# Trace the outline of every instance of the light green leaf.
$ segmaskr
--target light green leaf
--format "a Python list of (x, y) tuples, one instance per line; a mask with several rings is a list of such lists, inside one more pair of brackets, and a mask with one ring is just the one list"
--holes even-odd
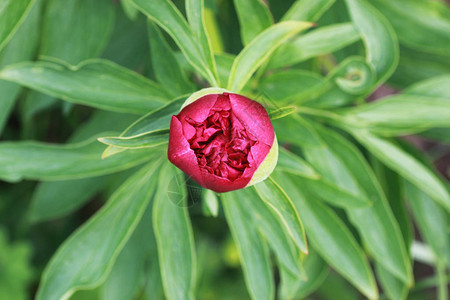
[(274, 210), (279, 220), (295, 243), (303, 253), (308, 253), (308, 249), (307, 245), (305, 232), (300, 218), (291, 200), (281, 188), (270, 178), (253, 186), (260, 197), (270, 208)]
[(236, 93), (240, 92), (250, 79), (253, 74), (270, 56), (281, 44), (296, 34), (312, 26), (312, 24), (307, 22), (285, 21), (272, 26), (265, 30), (255, 38), (240, 53), (236, 58), (234, 62), (231, 70), (227, 89)]
[(251, 299), (256, 300), (269, 300), (274, 299), (274, 295), (275, 291), (273, 275), (268, 250), (257, 229), (252, 223), (248, 212), (241, 205), (240, 201), (253, 201), (257, 199), (241, 199), (238, 191), (221, 194), (221, 197), (226, 219), (238, 250), (244, 274), (245, 280)]
[(188, 81), (186, 74), (182, 71), (181, 67), (176, 59), (173, 51), (161, 33), (157, 26), (150, 21), (148, 21), (148, 34), (150, 43), (151, 57), (153, 69), (158, 82), (160, 82), (171, 96), (175, 97), (187, 93), (191, 93), (195, 90), (193, 84)]
[(277, 165), (277, 170), (290, 173), (296, 175), (313, 179), (319, 179), (320, 175), (312, 168), (310, 164), (305, 161), (299, 156), (279, 146), (279, 153)]
[(450, 86), (450, 75), (441, 75), (443, 76), (438, 76), (422, 81), (416, 83), (403, 90), (403, 94), (423, 96), (428, 96), (432, 97), (445, 98), (450, 102), (450, 89), (447, 87)]
[(104, 49), (109, 41), (112, 33), (114, 23), (115, 15), (114, 5), (108, 0), (98, 0), (94, 1), (84, 0), (67, 0), (63, 1), (55, 0), (51, 0), (47, 3), (43, 20), (42, 35), (40, 47), (40, 55), (53, 57), (64, 61), (72, 65), (76, 65), (87, 59), (98, 57)]
[(273, 120), (285, 117), (295, 112), (296, 112), (297, 108), (296, 106), (285, 106), (287, 107), (276, 108), (278, 109), (269, 110), (268, 113), (271, 120)]
[(138, 74), (106, 60), (88, 60), (77, 66), (70, 66), (54, 61), (26, 62), (6, 67), (0, 71), (0, 78), (15, 82), (25, 86), (67, 101), (91, 106), (102, 109), (121, 112), (141, 114), (159, 107), (168, 102), (168, 96), (162, 87)]
[(399, 55), (399, 50), (397, 37), (388, 20), (371, 5), (365, 0), (345, 0), (350, 16), (355, 26), (359, 31), (366, 48), (366, 57), (368, 62), (374, 65), (377, 75), (377, 85), (383, 82), (392, 75), (398, 63)]
[[(166, 105), (143, 116), (132, 124), (126, 129), (122, 133), (119, 137), (129, 137), (138, 136), (145, 133), (159, 130), (168, 129), (170, 126), (170, 121), (173, 115), (175, 115), (179, 112), (182, 105), (187, 98), (187, 96), (183, 96), (173, 100)], [(124, 148), (109, 146), (104, 152), (102, 156), (105, 158), (110, 156), (121, 152), (125, 150)]]
[(208, 216), (217, 217), (219, 213), (219, 202), (217, 194), (211, 190), (207, 189), (203, 189), (202, 192), (202, 211), (205, 216)]
[(45, 269), (36, 300), (58, 300), (62, 298), (67, 298), (78, 289), (97, 287), (105, 278), (110, 271), (118, 255), (136, 227), (146, 208), (155, 189), (153, 178), (159, 165), (154, 163), (152, 166), (146, 166), (123, 184), (113, 195), (106, 205), (93, 217), (66, 240), (53, 257)]
[(431, 53), (448, 56), (448, 46), (450, 43), (450, 37), (448, 33), (450, 32), (450, 10), (446, 3), (435, 1), (409, 0), (392, 1), (380, 0), (375, 0), (374, 2), (377, 8), (388, 18), (398, 35), (400, 42), (412, 48)]
[(122, 148), (129, 149), (133, 149), (146, 148), (158, 146), (164, 144), (168, 142), (169, 133), (169, 129), (164, 129), (160, 130), (157, 130), (129, 137), (104, 137), (98, 138), (99, 141), (107, 145)]
[[(32, 7), (30, 12), (23, 23), (19, 26), (17, 31), (6, 47), (3, 48), (0, 53), (0, 68), (12, 64), (31, 59), (34, 56), (38, 41), (41, 1), (37, 1)], [(7, 119), (16, 99), (19, 94), (21, 89), (19, 85), (1, 80), (0, 81), (0, 136)], [(14, 1), (18, 3), (25, 1)]]
[(121, 0), (120, 3), (124, 12), (129, 19), (134, 21), (137, 19), (139, 12), (130, 2), (129, 0)]
[(220, 77), (220, 82), (224, 82), (223, 83), (227, 82), (229, 77), (232, 66), (235, 59), (234, 55), (222, 53), (223, 54), (217, 54), (216, 53), (215, 58), (217, 64), (217, 68), (219, 79)]
[(287, 272), (285, 268), (280, 268), (281, 285), (279, 292), (279, 299), (303, 299), (315, 291), (323, 282), (326, 278), (329, 272), (329, 268), (316, 252), (311, 250), (307, 257), (302, 262), (306, 275), (306, 279), (299, 278)]
[[(205, 9), (204, 0), (186, 0), (186, 9), (187, 19), (202, 48), (205, 59), (210, 71), (212, 72), (216, 80), (219, 79), (217, 75), (217, 69), (212, 47), (208, 33), (206, 24), (205, 15)], [(219, 80), (218, 85), (219, 86), (221, 85)]]
[(276, 170), (274, 177), (288, 195), (292, 199), (296, 209), (304, 221), (306, 232), (311, 243), (314, 248), (327, 263), (334, 267), (337, 272), (338, 272), (353, 284), (365, 295), (369, 298), (376, 298), (378, 293), (375, 282), (369, 264), (365, 255), (346, 226), (333, 212), (333, 211), (322, 204), (305, 190), (296, 184), (296, 177), (288, 177), (277, 171)]
[(332, 71), (327, 77), (328, 80), (334, 80), (338, 87), (345, 92), (352, 95), (359, 95), (366, 94), (370, 93), (372, 87), (376, 79), (376, 74), (374, 69), (372, 65), (364, 61), (363, 58), (356, 56), (352, 57), (349, 57), (339, 64), (339, 66)]
[(21, 24), (23, 23), (31, 9), (36, 0), (3, 0), (0, 7), (0, 51), (6, 45), (16, 32)]
[(191, 65), (213, 86), (218, 86), (213, 72), (209, 67), (207, 63), (209, 59), (206, 55), (195, 34), (188, 24), (186, 20), (172, 2), (168, 0), (154, 0), (150, 1), (144, 0), (130, 0), (140, 11), (154, 21), (170, 35)]
[(7, 181), (18, 181), (22, 179), (49, 180), (63, 180), (76, 179), (97, 176), (112, 173), (130, 168), (134, 166), (154, 158), (160, 152), (146, 149), (131, 150), (116, 156), (104, 159), (100, 159), (104, 146), (93, 138), (80, 143), (60, 145), (55, 145), (37, 142), (6, 142), (0, 143), (0, 178)]
[(405, 181), (404, 192), (409, 204), (415, 220), (422, 237), (430, 247), (432, 250), (436, 264), (442, 263), (449, 265), (450, 263), (450, 239), (448, 234), (449, 220), (449, 215), (444, 209), (435, 202), (424, 192), (408, 182)]
[(274, 24), (273, 18), (267, 6), (263, 1), (259, 0), (234, 0), (235, 7), (239, 21), (242, 41), (244, 46), (249, 44), (254, 38), (267, 28)]
[(246, 188), (235, 192), (241, 200), (240, 205), (242, 210), (249, 212), (254, 227), (258, 229), (260, 233), (266, 240), (270, 247), (274, 252), (280, 265), (290, 273), (290, 275), (299, 278), (305, 278), (304, 270), (302, 266), (300, 249), (296, 246), (286, 230), (284, 226), (277, 216), (275, 211), (268, 207), (264, 202), (260, 200), (258, 195), (253, 188)]
[(358, 230), (368, 249), (375, 259), (394, 275), (406, 283), (411, 284), (412, 280), (411, 267), (399, 227), (375, 176), (362, 155), (355, 146), (333, 131), (325, 129), (316, 123), (310, 123), (311, 134), (318, 134), (324, 142), (314, 147), (309, 146), (303, 148), (307, 159), (324, 178), (342, 188), (351, 192), (356, 195), (362, 195), (373, 202), (371, 206), (347, 209), (351, 221)]
[(163, 286), (165, 294), (168, 300), (183, 299), (195, 299), (194, 292), (196, 277), (196, 261), (193, 235), (189, 217), (186, 205), (187, 198), (186, 187), (184, 184), (175, 179), (183, 174), (167, 161), (162, 167), (158, 183), (158, 188), (155, 197), (153, 209), (153, 223), (158, 249), (158, 254)]
[(450, 196), (447, 190), (443, 184), (434, 173), (422, 164), (411, 155), (387, 140), (378, 137), (367, 132), (353, 130), (352, 133), (372, 154), (389, 167), (431, 196), (434, 200), (445, 208), (450, 211)]
[(354, 43), (360, 39), (360, 34), (359, 32), (352, 23), (341, 23), (317, 28), (291, 41), (276, 51), (270, 60), (268, 68), (280, 68), (286, 66), (297, 64), (310, 58), (334, 52)]
[(313, 22), (318, 20), (331, 6), (336, 0), (297, 0), (286, 13), (283, 17), (282, 21), (294, 20), (299, 21), (306, 21)]

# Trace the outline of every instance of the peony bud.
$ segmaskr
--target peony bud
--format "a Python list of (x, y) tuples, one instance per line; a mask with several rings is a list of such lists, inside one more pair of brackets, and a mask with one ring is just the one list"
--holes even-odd
[(278, 146), (274, 130), (269, 117), (263, 106), (256, 102), (240, 95), (216, 88), (208, 88), (195, 93), (187, 99), (178, 115), (172, 116), (170, 128), (168, 155), (169, 160), (188, 175), (200, 185), (216, 192), (226, 192), (243, 188), (266, 179), (272, 172), (275, 167), (278, 156)]

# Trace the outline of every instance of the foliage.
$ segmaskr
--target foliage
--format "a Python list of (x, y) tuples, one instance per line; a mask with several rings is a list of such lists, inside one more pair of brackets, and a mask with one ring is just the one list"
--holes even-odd
[[(301, 299), (310, 296), (314, 299), (426, 299), (431, 295), (442, 300), (447, 299), (448, 270), (450, 262), (448, 165), (437, 164), (444, 174), (437, 173), (435, 162), (448, 155), (450, 116), (450, 7), (442, 0), (285, 0), (118, 0), (0, 0), (0, 201), (0, 269), (0, 299), (22, 299), (36, 295), (37, 300), (70, 299)], [(255, 186), (219, 195), (199, 187), (168, 162), (166, 152), (170, 119), (192, 93), (208, 86), (237, 92), (262, 103), (269, 111), (280, 146), (279, 163), (271, 177)], [(407, 141), (425, 141), (434, 147), (429, 151), (420, 151)], [(425, 277), (419, 275), (431, 265), (436, 275)]]

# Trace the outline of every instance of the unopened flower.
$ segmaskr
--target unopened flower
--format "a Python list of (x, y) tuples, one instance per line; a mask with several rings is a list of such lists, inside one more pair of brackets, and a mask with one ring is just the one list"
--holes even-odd
[(204, 89), (192, 95), (185, 103), (178, 115), (173, 116), (171, 121), (168, 154), (169, 160), (199, 184), (216, 192), (226, 192), (246, 187), (266, 179), (273, 170), (276, 164), (278, 155), (278, 147), (276, 137), (269, 117), (263, 106), (256, 102), (243, 96), (220, 89)]

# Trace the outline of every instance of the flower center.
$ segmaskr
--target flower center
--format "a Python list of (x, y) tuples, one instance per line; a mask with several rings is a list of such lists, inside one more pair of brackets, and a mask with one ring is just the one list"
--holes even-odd
[(246, 130), (232, 111), (228, 96), (221, 95), (214, 106), (210, 111), (208, 117), (202, 122), (197, 122), (187, 116), (186, 120), (195, 130), (194, 136), (188, 140), (190, 147), (196, 155), (199, 166), (208, 172), (217, 176), (233, 181), (241, 176), (244, 172), (246, 168), (250, 166), (249, 157), (251, 147), (257, 143), (256, 139)]

